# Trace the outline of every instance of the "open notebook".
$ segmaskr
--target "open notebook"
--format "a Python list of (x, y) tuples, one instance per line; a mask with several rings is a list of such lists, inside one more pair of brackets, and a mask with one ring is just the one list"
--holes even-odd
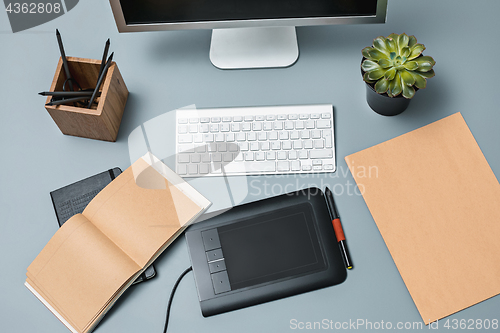
[(65, 222), (27, 269), (26, 287), (37, 297), (73, 332), (78, 333), (90, 332), (118, 298), (134, 281), (188, 225), (198, 218), (210, 205), (209, 201), (150, 153), (138, 160), (101, 191), (89, 204), (82, 214), (77, 214)]

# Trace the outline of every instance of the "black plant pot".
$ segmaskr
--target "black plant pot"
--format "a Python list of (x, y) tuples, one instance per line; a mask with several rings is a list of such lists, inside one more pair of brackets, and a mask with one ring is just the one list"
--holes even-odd
[(409, 104), (411, 100), (405, 98), (401, 95), (394, 97), (390, 97), (386, 94), (378, 94), (373, 87), (369, 84), (365, 82), (366, 88), (366, 96), (368, 105), (370, 106), (372, 110), (381, 115), (388, 116), (392, 116), (397, 115), (405, 111)]

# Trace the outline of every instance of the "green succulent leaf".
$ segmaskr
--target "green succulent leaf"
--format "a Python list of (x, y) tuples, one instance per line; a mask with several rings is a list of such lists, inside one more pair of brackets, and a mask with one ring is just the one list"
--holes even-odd
[(435, 63), (435, 62), (432, 57), (428, 56), (423, 56), (415, 59), (414, 61), (417, 62), (418, 66), (417, 71), (422, 72), (426, 72), (431, 70)]
[(410, 37), (409, 35), (409, 41), (408, 45), (411, 49), (416, 43), (417, 45), (417, 40), (415, 36), (411, 35)]
[(425, 78), (431, 78), (435, 76), (435, 73), (433, 69), (427, 72), (418, 72), (418, 74)]
[(362, 54), (365, 58), (370, 59), (370, 56), (368, 51), (370, 51), (368, 50), (372, 48), (370, 47), (366, 47), (362, 50)]
[(410, 54), (408, 58), (411, 60), (416, 58), (425, 50), (425, 46), (421, 44), (417, 44), (411, 48), (409, 49), (411, 50)]
[(388, 37), (386, 40), (386, 47), (390, 54), (395, 53), (396, 53), (397, 49), (396, 41), (392, 38)]
[(381, 68), (369, 72), (368, 74), (368, 78), (371, 80), (377, 80), (383, 77), (384, 77), (386, 70)]
[(390, 38), (396, 41), (397, 41), (397, 40), (399, 36), (398, 34), (393, 33), (391, 34), (386, 38)]
[(383, 59), (379, 60), (378, 64), (383, 68), (388, 68), (392, 66), (393, 64), (393, 62), (391, 60), (387, 59)]
[(410, 48), (408, 46), (404, 46), (406, 47), (402, 48), (400, 52), (402, 57), (407, 58), (410, 54)]
[(368, 83), (373, 83), (377, 81), (374, 80), (370, 80), (368, 77), (368, 73), (365, 73), (363, 76), (363, 80)]
[(401, 77), (403, 85), (410, 86), (411, 86), (415, 83), (415, 79), (411, 73), (405, 70), (401, 71)]
[(404, 98), (409, 99), (413, 98), (414, 94), (415, 94), (415, 90), (412, 86), (404, 85), (403, 86), (402, 94)]
[(373, 47), (378, 50), (384, 53), (385, 54), (389, 54), (389, 51), (387, 50), (387, 46), (385, 42), (385, 38), (382, 36), (378, 36), (380, 37), (375, 38), (373, 42)]
[(364, 72), (370, 72), (379, 69), (381, 69), (380, 65), (376, 62), (372, 60), (367, 60), (369, 59), (365, 60), (364, 60), (361, 67)]
[(369, 57), (370, 59), (378, 61), (379, 60), (387, 57), (387, 55), (383, 52), (379, 51), (378, 49), (372, 48), (369, 50), (368, 51)]
[(390, 55), (390, 60), (392, 60), (392, 61), (396, 59), (397, 55), (396, 52), (391, 52)]
[(405, 62), (403, 66), (408, 70), (416, 70), (418, 67), (418, 63), (414, 61), (409, 61)]
[(420, 73), (413, 71), (409, 73), (411, 73), (415, 80), (414, 86), (418, 88), (419, 89), (424, 89), (426, 86), (427, 81), (426, 81), (425, 77), (420, 74)]
[(389, 90), (390, 90), (392, 96), (390, 97), (395, 97), (401, 94), (402, 90), (401, 77), (399, 73), (397, 73), (395, 77), (391, 82), (389, 86)]
[(402, 55), (403, 49), (408, 46), (409, 40), (409, 36), (404, 33), (400, 35), (399, 35), (397, 40), (398, 42), (398, 47), (400, 51), (401, 56)]
[(390, 81), (393, 80), (397, 72), (398, 71), (394, 68), (390, 68), (392, 69), (387, 70), (384, 76), (384, 78)]
[(388, 90), (390, 81), (389, 81), (385, 79), (379, 79), (375, 85), (375, 89), (377, 93), (382, 94), (386, 92)]

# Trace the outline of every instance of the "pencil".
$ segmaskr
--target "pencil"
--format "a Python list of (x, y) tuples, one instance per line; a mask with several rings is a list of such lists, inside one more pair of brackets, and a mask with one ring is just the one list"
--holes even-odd
[(113, 57), (114, 53), (112, 53), (108, 59), (100, 76), (99, 77), (98, 81), (95, 88), (88, 105), (88, 108), (90, 108), (96, 96), (99, 91), (99, 88), (102, 83), (103, 82), (106, 75), (107, 71), (111, 64)]
[[(60, 51), (64, 69), (66, 75), (66, 79), (72, 79), (71, 75), (67, 61), (61, 36), (57, 28), (56, 30), (56, 35)], [(68, 80), (69, 87), (71, 91), (74, 91), (73, 87), (72, 80)]]

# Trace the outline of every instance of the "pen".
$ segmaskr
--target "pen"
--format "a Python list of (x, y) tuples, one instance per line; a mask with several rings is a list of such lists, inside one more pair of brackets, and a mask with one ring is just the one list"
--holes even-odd
[(106, 73), (111, 64), (113, 57), (114, 53), (112, 53), (108, 59), (101, 74), (100, 75), (95, 88), (88, 105), (88, 108), (90, 108), (96, 96), (99, 91), (99, 88), (106, 75)]
[[(71, 79), (71, 73), (70, 73), (66, 57), (62, 41), (59, 31), (56, 28), (56, 35), (60, 51), (64, 69), (66, 75), (66, 79)], [(73, 88), (72, 80), (68, 80), (68, 83), (71, 91), (75, 90)]]
[(89, 96), (81, 96), (79, 97), (69, 98), (65, 99), (57, 100), (52, 101), (44, 105), (47, 105), (45, 106), (59, 105), (69, 103), (71, 103), (84, 100), (88, 100), (89, 98)]
[(332, 219), (332, 222), (338, 243), (342, 253), (347, 269), (352, 269), (353, 265), (350, 257), (348, 249), (346, 244), (345, 237), (338, 213), (335, 205), (332, 193), (327, 187), (325, 190), (325, 194), (328, 205), (329, 206)]
[(108, 37), (108, 39), (106, 42), (105, 47), (102, 58), (100, 68), (98, 74), (98, 78), (99, 78), (102, 72), (105, 65), (108, 52), (110, 44), (110, 40)]
[(93, 93), (93, 89), (88, 91), (68, 91), (40, 92), (39, 95), (44, 96), (64, 97), (71, 97), (86, 96), (90, 97)]

